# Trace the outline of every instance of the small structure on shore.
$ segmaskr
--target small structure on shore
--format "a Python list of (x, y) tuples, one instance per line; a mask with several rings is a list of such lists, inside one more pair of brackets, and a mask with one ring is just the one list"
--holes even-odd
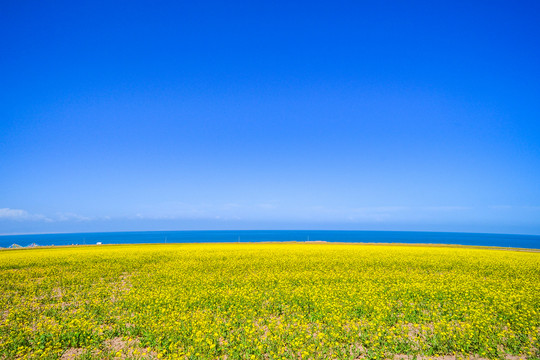
[(21, 248), (23, 247), (17, 244), (14, 243), (7, 248), (12, 249)]
[(39, 247), (39, 245), (35, 243), (32, 243), (27, 246), (29, 248)]

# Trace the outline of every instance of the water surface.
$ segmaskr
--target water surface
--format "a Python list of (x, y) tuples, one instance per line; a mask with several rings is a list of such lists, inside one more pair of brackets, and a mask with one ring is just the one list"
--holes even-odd
[(307, 241), (345, 242), (356, 243), (408, 243), (431, 244), (452, 244), (527, 248), (540, 249), (540, 235), (485, 234), (475, 233), (431, 232), (367, 231), (277, 230), (244, 230), (240, 231), (168, 231), (81, 233), (56, 234), (14, 235), (0, 236), (0, 247), (8, 247), (13, 244), (27, 246), (34, 243), (41, 246), (59, 245), (94, 244), (100, 242), (104, 244), (171, 243), (203, 243), (226, 242), (268, 242)]

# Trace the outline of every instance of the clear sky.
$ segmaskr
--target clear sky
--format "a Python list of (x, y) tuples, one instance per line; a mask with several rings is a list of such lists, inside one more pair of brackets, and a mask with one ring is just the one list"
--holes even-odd
[(0, 233), (208, 229), (337, 229), (459, 231), (540, 234), (540, 1), (446, 1), (209, 2), (201, 1), (2, 1), (0, 11)]

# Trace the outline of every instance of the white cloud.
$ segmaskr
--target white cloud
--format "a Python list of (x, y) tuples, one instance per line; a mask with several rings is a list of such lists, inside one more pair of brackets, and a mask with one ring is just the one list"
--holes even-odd
[(463, 206), (428, 206), (430, 207), (425, 207), (422, 209), (429, 211), (460, 211), (469, 210), (473, 209), (471, 207)]
[(258, 208), (268, 210), (273, 210), (277, 208), (277, 205), (273, 203), (261, 203), (257, 205)]
[(0, 208), (0, 218), (7, 218), (12, 219), (25, 218), (30, 214), (24, 210), (16, 209), (4, 208)]
[(34, 214), (22, 209), (0, 208), (0, 220), (23, 221), (32, 221), (55, 222), (80, 221), (89, 221), (94, 220), (94, 218), (83, 216), (73, 213), (58, 213), (54, 216), (47, 216), (40, 214)]
[(7, 220), (14, 220), (21, 221), (25, 220), (38, 221), (45, 221), (50, 222), (52, 220), (45, 216), (40, 214), (32, 214), (26, 211), (27, 210), (18, 209), (4, 208), (0, 208), (0, 219)]
[(376, 206), (374, 207), (361, 207), (353, 209), (353, 211), (361, 213), (380, 213), (397, 212), (406, 211), (411, 209), (410, 207), (402, 206)]
[(73, 213), (59, 213), (55, 219), (55, 221), (87, 221), (94, 220), (90, 217), (88, 217), (80, 215)]
[(455, 216), (464, 212), (473, 209), (465, 206), (365, 206), (353, 208), (326, 208), (322, 206), (316, 206), (308, 209), (313, 218), (325, 219), (329, 219), (337, 221), (344, 220), (355, 222), (373, 222), (378, 223), (392, 221), (408, 221), (412, 220), (419, 221), (423, 221), (427, 219), (431, 219), (448, 215)]
[(540, 206), (528, 206), (530, 205), (525, 206), (505, 205), (494, 205), (489, 207), (490, 209), (499, 210), (531, 210), (533, 211), (540, 210)]
[(399, 206), (376, 206), (374, 207), (361, 207), (352, 209), (349, 211), (347, 211), (349, 221), (367, 221), (382, 222), (394, 218), (399, 215), (398, 214), (409, 211), (411, 209), (409, 207)]

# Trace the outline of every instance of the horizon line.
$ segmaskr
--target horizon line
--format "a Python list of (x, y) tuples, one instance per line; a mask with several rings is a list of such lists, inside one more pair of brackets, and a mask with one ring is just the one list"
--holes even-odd
[(192, 229), (190, 230), (184, 229), (182, 230), (128, 230), (106, 231), (69, 232), (46, 232), (24, 233), (0, 233), (0, 237), (9, 236), (21, 236), (44, 235), (96, 234), (109, 233), (131, 233), (154, 232), (216, 232), (225, 231), (229, 232), (246, 231), (322, 231), (345, 232), (398, 232), (421, 233), (444, 233), (467, 234), (505, 235), (520, 236), (529, 236), (540, 237), (540, 234), (522, 233), (510, 233), (488, 232), (455, 231), (443, 231), (421, 230), (382, 230), (364, 229), (360, 230), (356, 229), (210, 229)]

